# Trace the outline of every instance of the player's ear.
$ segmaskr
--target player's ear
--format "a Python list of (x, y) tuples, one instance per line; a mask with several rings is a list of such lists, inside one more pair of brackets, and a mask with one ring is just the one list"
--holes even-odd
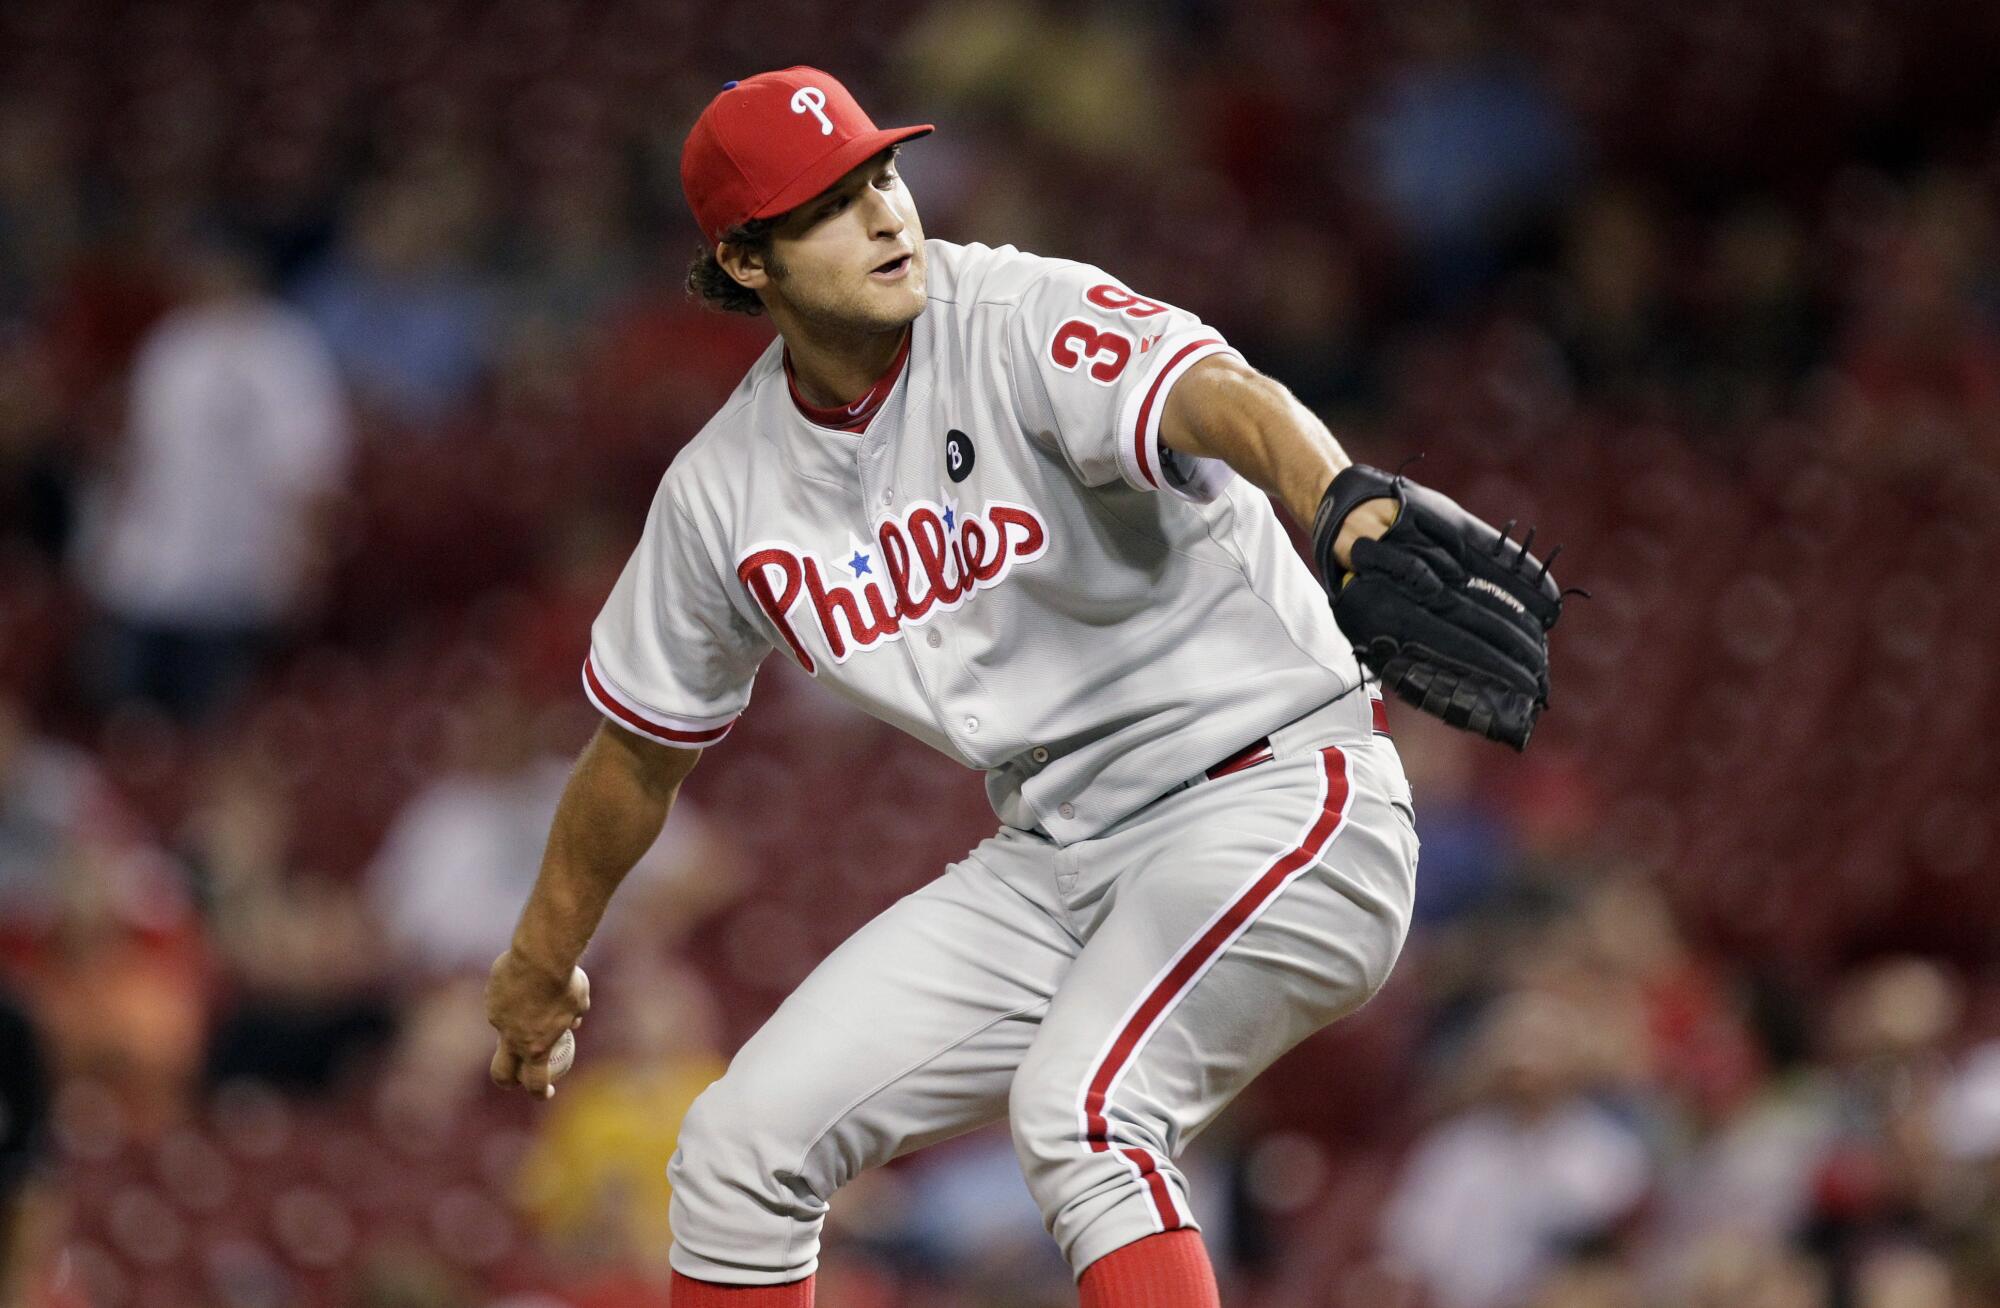
[(735, 281), (746, 288), (755, 291), (763, 289), (770, 281), (767, 265), (767, 252), (754, 250), (729, 242), (723, 242), (716, 247), (716, 258), (719, 266)]

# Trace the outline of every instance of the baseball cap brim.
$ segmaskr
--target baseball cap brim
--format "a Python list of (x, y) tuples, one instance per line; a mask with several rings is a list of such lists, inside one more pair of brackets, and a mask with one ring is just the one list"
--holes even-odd
[(849, 172), (890, 146), (933, 133), (935, 125), (923, 124), (896, 128), (880, 129), (854, 138), (815, 162), (750, 215), (751, 219), (771, 218), (800, 206), (831, 187)]

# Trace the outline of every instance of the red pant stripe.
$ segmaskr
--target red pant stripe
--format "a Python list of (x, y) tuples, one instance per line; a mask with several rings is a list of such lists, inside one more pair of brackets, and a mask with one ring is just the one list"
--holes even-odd
[[(1322, 749), (1323, 797), (1320, 809), (1301, 842), (1275, 860), (1219, 912), (1188, 946), (1171, 962), (1124, 1023), (1090, 1075), (1083, 1101), (1085, 1138), (1091, 1151), (1102, 1152), (1111, 1149), (1111, 1134), (1104, 1108), (1115, 1084), (1155, 1028), (1225, 949), (1247, 928), (1288, 882), (1323, 856), (1345, 822), (1349, 796), (1346, 759), (1336, 746)], [(1147, 1183), (1156, 1211), (1166, 1231), (1182, 1226), (1155, 1161), (1144, 1149), (1121, 1147), (1120, 1151)]]

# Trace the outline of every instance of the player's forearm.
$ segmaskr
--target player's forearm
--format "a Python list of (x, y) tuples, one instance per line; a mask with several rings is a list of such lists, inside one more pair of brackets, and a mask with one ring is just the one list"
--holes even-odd
[[(1217, 355), (1201, 361), (1173, 388), (1162, 421), (1161, 438), (1169, 447), (1199, 456), (1217, 458), (1280, 502), (1300, 527), (1311, 530), (1319, 505), (1334, 477), (1353, 462), (1327, 427), (1281, 384), (1260, 374), (1235, 358)], [(1331, 552), (1340, 568), (1349, 566), (1351, 548), (1361, 538), (1381, 536), (1395, 520), (1396, 502), (1381, 498), (1357, 505), (1342, 521)]]
[(1199, 362), (1175, 385), (1162, 420), (1161, 437), (1168, 446), (1196, 456), (1218, 458), (1282, 504), (1298, 524), (1309, 528), (1326, 487), (1351, 461), (1327, 426), (1282, 385), (1229, 356), (1218, 355)]
[(697, 755), (687, 751), (645, 749), (606, 726), (590, 742), (568, 782), (553, 821), (538, 880), (518, 922), (512, 941), (512, 951), (537, 970), (552, 976), (566, 976), (593, 935), (618, 885), (658, 837), (682, 781)]

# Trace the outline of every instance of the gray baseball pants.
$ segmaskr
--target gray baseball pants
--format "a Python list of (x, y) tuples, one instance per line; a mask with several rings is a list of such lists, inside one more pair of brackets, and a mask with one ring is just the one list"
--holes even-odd
[(1026, 1182), (1075, 1274), (1132, 1240), (1194, 1225), (1176, 1157), (1262, 1069), (1308, 1035), (1365, 1003), (1386, 981), (1409, 927), (1417, 852), (1407, 782), (1392, 742), (1375, 731), (1366, 694), (1356, 691), (1271, 734), (1271, 759), (1212, 780), (1197, 776), (1095, 837), (1060, 848), (1039, 832), (1003, 827), (934, 881), (891, 906), (836, 949), (778, 1009), (688, 1113), (671, 1165), (672, 1267), (697, 1280), (744, 1285), (789, 1283), (815, 1272), (822, 1221), (834, 1192), (863, 1170), (995, 1120), (1008, 1119)]

